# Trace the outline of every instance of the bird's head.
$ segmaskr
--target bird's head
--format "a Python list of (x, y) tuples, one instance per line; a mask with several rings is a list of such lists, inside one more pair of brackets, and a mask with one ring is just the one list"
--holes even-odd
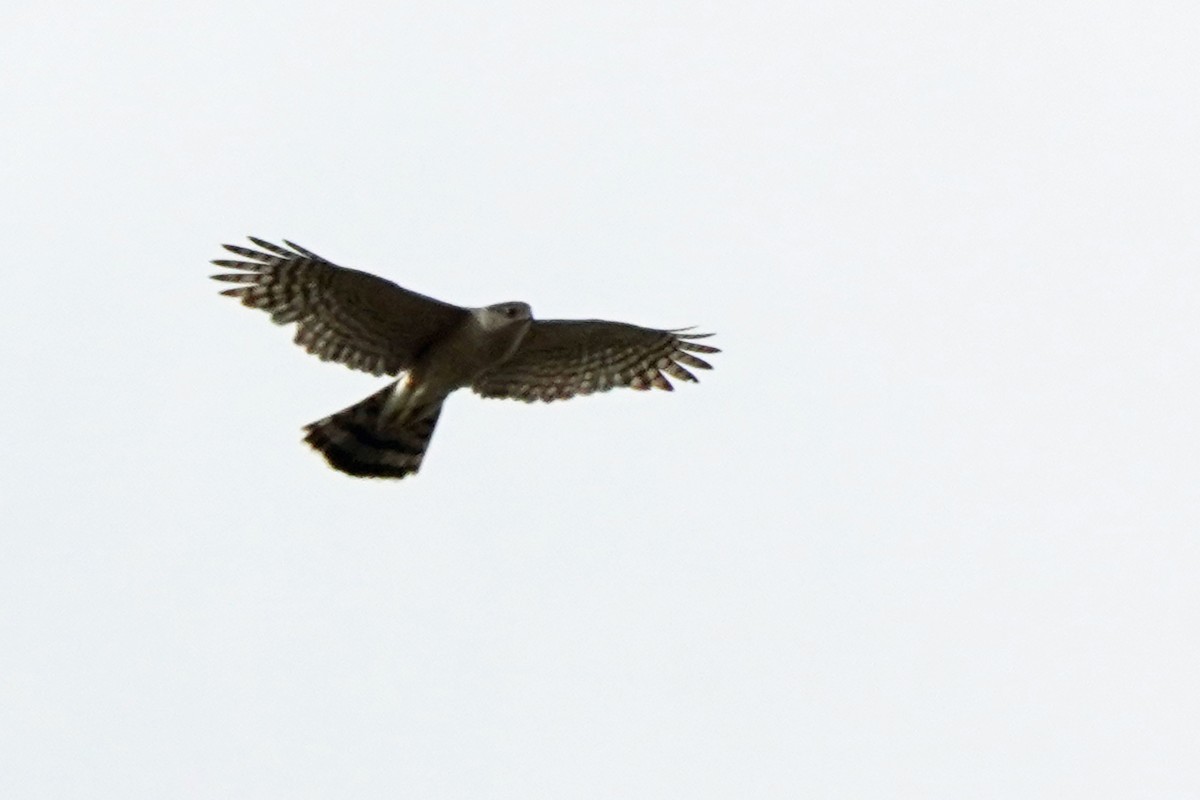
[(527, 326), (532, 319), (532, 312), (529, 304), (518, 301), (512, 301), (487, 306), (476, 311), (480, 324), (486, 329), (496, 330), (514, 325)]

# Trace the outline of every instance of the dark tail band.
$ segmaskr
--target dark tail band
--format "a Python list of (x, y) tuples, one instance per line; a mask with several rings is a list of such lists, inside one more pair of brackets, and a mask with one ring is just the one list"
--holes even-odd
[(394, 384), (335, 414), (306, 426), (307, 433), (304, 440), (323, 455), (331, 466), (348, 474), (361, 477), (401, 478), (418, 471), (440, 414), (442, 402), (433, 404), (407, 420), (388, 428), (380, 428), (379, 422), (385, 400), (393, 390)]

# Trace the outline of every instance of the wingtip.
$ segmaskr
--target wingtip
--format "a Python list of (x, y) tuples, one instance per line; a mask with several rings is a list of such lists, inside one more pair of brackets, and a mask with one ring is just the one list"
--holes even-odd
[(283, 243), (294, 251), (302, 256), (310, 258), (323, 260), (320, 256), (305, 248), (296, 244), (288, 239), (282, 239)]

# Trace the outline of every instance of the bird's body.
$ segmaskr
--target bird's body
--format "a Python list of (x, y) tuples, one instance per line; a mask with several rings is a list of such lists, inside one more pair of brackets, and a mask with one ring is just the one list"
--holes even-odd
[(528, 304), (514, 301), (470, 309), (448, 304), (410, 291), (368, 273), (339, 266), (287, 241), (288, 249), (251, 237), (261, 251), (230, 245), (224, 247), (249, 261), (215, 260), (216, 265), (243, 271), (212, 276), (218, 280), (243, 284), (222, 293), (240, 298), (242, 304), (267, 311), (278, 324), (298, 323), (296, 342), (324, 360), (335, 360), (369, 373), (405, 376), (347, 409), (306, 426), (306, 441), (323, 454), (333, 467), (356, 476), (401, 478), (418, 470), (444, 402), (449, 393), (468, 386), (483, 396), (549, 401), (619, 387), (671, 389), (665, 373), (681, 380), (696, 381), (684, 365), (706, 369), (711, 366), (691, 353), (715, 353), (717, 349), (692, 341), (705, 336), (599, 320), (534, 320)]
[(468, 386), (489, 368), (497, 365), (510, 358), (529, 329), (532, 318), (529, 306), (523, 303), (505, 303), (471, 310), (450, 334), (434, 342), (418, 355), (405, 380), (399, 381), (385, 403), (383, 414), (384, 421), (394, 421), (404, 417), (407, 411), (434, 402), (439, 402), (451, 392)]

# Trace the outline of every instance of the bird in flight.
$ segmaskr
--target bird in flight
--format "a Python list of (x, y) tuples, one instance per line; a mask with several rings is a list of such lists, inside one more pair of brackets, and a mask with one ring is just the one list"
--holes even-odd
[(276, 324), (298, 323), (295, 342), (323, 360), (334, 361), (374, 375), (403, 376), (358, 403), (306, 426), (305, 441), (322, 454), (332, 467), (356, 477), (402, 478), (418, 471), (447, 395), (466, 386), (483, 397), (554, 401), (620, 387), (672, 390), (668, 377), (693, 382), (697, 379), (686, 367), (710, 369), (711, 365), (694, 354), (720, 352), (695, 340), (713, 335), (663, 330), (604, 320), (534, 320), (528, 303), (512, 301), (476, 308), (460, 307), (413, 292), (375, 275), (339, 266), (285, 239), (286, 248), (249, 236), (259, 250), (228, 244), (223, 248), (246, 260), (216, 259), (212, 264), (239, 271), (211, 276), (216, 280), (238, 284), (220, 293), (237, 298), (244, 306), (265, 310)]

